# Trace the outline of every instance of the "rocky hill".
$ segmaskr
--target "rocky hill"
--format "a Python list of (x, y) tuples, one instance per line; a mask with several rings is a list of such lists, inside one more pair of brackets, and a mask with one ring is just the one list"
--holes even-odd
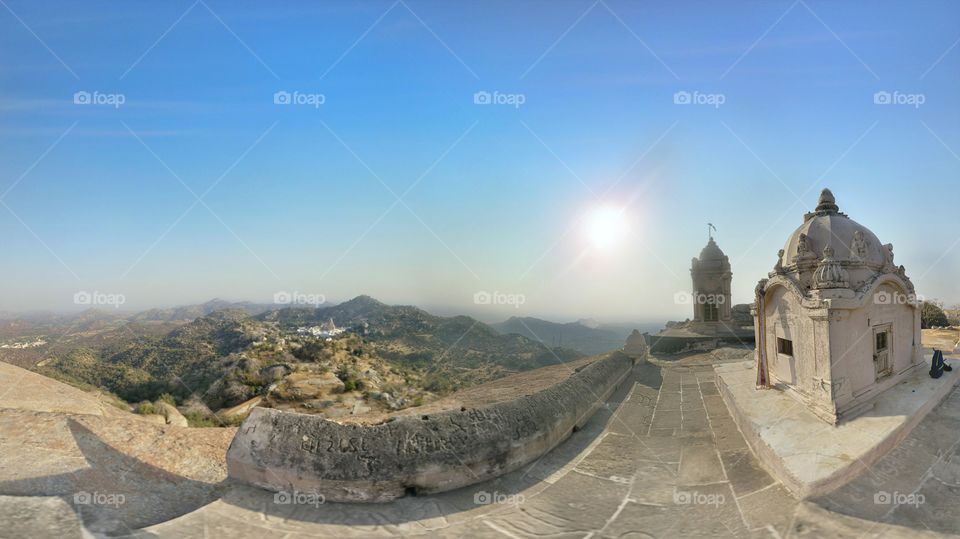
[(504, 335), (488, 325), (466, 316), (440, 317), (413, 306), (389, 306), (368, 296), (359, 296), (351, 300), (334, 306), (315, 309), (291, 308), (267, 312), (257, 316), (260, 320), (277, 322), (283, 328), (312, 325), (331, 320), (339, 327), (351, 328), (374, 344), (381, 357), (415, 366), (449, 365), (455, 368), (478, 368), (487, 366), (503, 373), (522, 371), (570, 360), (582, 355), (569, 349), (552, 348), (529, 338), (518, 335)]
[[(487, 325), (467, 316), (439, 317), (412, 306), (389, 306), (365, 295), (338, 305), (319, 308), (275, 308), (252, 315), (252, 304), (216, 310), (188, 322), (176, 319), (221, 305), (216, 301), (162, 313), (156, 310), (126, 316), (86, 313), (79, 320), (87, 326), (76, 333), (78, 318), (44, 322), (47, 326), (30, 326), (28, 332), (45, 343), (32, 351), (38, 360), (29, 364), (42, 374), (88, 389), (100, 388), (143, 410), (154, 410), (164, 402), (176, 404), (193, 423), (215, 424), (224, 420), (211, 414), (217, 410), (237, 406), (258, 398), (264, 405), (335, 416), (373, 410), (393, 410), (428, 402), (451, 392), (511, 374), (582, 357), (577, 351), (549, 347), (520, 335), (502, 335)], [(14, 350), (0, 350), (0, 357), (9, 357)]]

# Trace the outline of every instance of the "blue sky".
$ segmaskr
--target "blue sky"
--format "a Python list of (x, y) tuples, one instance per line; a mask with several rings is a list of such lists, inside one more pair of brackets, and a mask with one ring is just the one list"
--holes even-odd
[[(494, 320), (513, 314), (643, 321), (687, 317), (687, 307), (673, 303), (674, 292), (689, 288), (689, 262), (705, 244), (707, 221), (718, 226), (717, 240), (733, 262), (735, 301), (745, 302), (823, 186), (832, 188), (842, 210), (892, 244), (922, 295), (960, 303), (957, 202), (960, 186), (959, 6), (952, 2), (405, 2), (88, 2), (2, 1), (0, 21), (0, 232), (4, 240), (0, 309), (72, 309), (76, 291), (123, 294), (126, 309), (195, 302), (215, 297), (269, 301), (277, 291), (296, 291), (337, 301), (361, 294)], [(601, 250), (586, 237), (585, 223), (604, 206), (624, 209), (617, 241)], [(475, 306), (477, 290), (523, 295), (523, 305)], [(277, 91), (324, 96), (320, 106), (274, 104)], [(473, 103), (480, 91), (522, 96), (523, 105)], [(122, 96), (123, 105), (74, 104), (78, 92)], [(674, 104), (676, 92), (687, 92), (722, 105)], [(873, 103), (881, 90), (891, 94), (922, 105)]]

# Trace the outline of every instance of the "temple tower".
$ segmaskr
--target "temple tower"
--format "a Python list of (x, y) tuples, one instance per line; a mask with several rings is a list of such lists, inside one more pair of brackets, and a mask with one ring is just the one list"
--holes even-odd
[(693, 308), (692, 329), (704, 333), (717, 333), (729, 328), (732, 319), (731, 310), (731, 282), (732, 274), (729, 260), (710, 235), (708, 243), (702, 250), (699, 257), (692, 258), (691, 269), (693, 292), (692, 300)]

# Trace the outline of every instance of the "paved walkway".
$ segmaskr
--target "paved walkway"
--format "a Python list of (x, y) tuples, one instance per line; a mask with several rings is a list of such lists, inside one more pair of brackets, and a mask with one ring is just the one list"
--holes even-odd
[[(532, 465), (494, 481), (435, 496), (406, 498), (384, 505), (343, 504), (307, 505), (273, 503), (273, 495), (247, 487), (233, 487), (223, 499), (187, 516), (145, 530), (163, 536), (200, 537), (204, 535), (257, 536), (280, 533), (292, 537), (384, 537), (394, 535), (442, 537), (741, 537), (822, 537), (847, 535), (853, 537), (918, 537), (915, 531), (829, 512), (809, 502), (799, 503), (757, 464), (717, 392), (712, 367), (662, 367), (639, 364), (626, 385), (613, 396), (607, 408), (560, 447)], [(960, 520), (954, 515), (949, 518), (956, 525)]]
[[(930, 415), (898, 450), (880, 462), (872, 472), (823, 500), (797, 502), (760, 467), (748, 449), (718, 393), (712, 367), (701, 365), (639, 364), (603, 409), (566, 442), (533, 464), (498, 479), (440, 495), (404, 498), (388, 504), (323, 504), (305, 495), (283, 497), (251, 487), (223, 483), (216, 488), (223, 497), (191, 506), (182, 516), (153, 517), (146, 511), (131, 527), (146, 526), (132, 535), (139, 537), (207, 538), (212, 537), (369, 537), (416, 536), (445, 538), (472, 537), (640, 538), (711, 537), (763, 538), (806, 537), (932, 537), (960, 530), (960, 515), (952, 510), (960, 498), (960, 462), (954, 442), (960, 435), (960, 393), (954, 392), (942, 408)], [(127, 502), (141, 507), (158, 496), (176, 497), (180, 478), (132, 465), (125, 470), (125, 483), (146, 485)], [(127, 529), (123, 507), (84, 506), (80, 512), (93, 531), (121, 534)], [(0, 500), (0, 522), (13, 515), (30, 515), (32, 502), (37, 507), (68, 507), (58, 498), (24, 497), (28, 492), (0, 492), (21, 497)], [(919, 506), (874, 503), (873, 495), (881, 488), (902, 493), (923, 493), (927, 502)], [(71, 505), (74, 499), (59, 492), (35, 494), (58, 494)]]

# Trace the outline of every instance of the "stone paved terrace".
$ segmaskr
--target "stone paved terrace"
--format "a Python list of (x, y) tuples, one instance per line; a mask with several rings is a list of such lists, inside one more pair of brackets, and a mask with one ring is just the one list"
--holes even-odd
[[(609, 407), (563, 445), (533, 465), (493, 481), (435, 496), (406, 498), (387, 504), (286, 505), (273, 503), (273, 494), (246, 487), (232, 487), (223, 499), (173, 521), (147, 528), (142, 536), (184, 537), (285, 535), (289, 537), (385, 537), (395, 535), (443, 537), (908, 537), (941, 536), (957, 529), (960, 521), (958, 514), (935, 512), (959, 498), (941, 481), (923, 483), (938, 499), (935, 506), (902, 507), (890, 512), (878, 512), (871, 492), (868, 500), (857, 496), (838, 502), (799, 502), (758, 466), (718, 394), (712, 367), (661, 367), (645, 364), (636, 366), (632, 382), (610, 400)], [(946, 412), (932, 415), (910, 443), (935, 452), (942, 435), (957, 436), (953, 416), (960, 416), (960, 396), (955, 393)], [(890, 458), (911, 461), (910, 468), (881, 462), (878, 468), (905, 492), (918, 468), (930, 465), (899, 454)], [(960, 457), (941, 458), (942, 472), (935, 477), (960, 477)], [(828, 512), (821, 504), (841, 512)], [(916, 525), (924, 520), (930, 528)]]
[[(207, 538), (212, 537), (387, 537), (391, 536), (524, 538), (529, 537), (585, 538), (616, 537), (771, 537), (941, 537), (960, 530), (956, 506), (960, 496), (960, 392), (954, 391), (942, 407), (928, 416), (899, 448), (855, 481), (824, 498), (800, 503), (758, 466), (721, 400), (710, 365), (638, 364), (621, 390), (610, 398), (608, 406), (563, 444), (533, 464), (498, 479), (439, 495), (405, 498), (387, 504), (277, 504), (273, 493), (225, 482), (218, 485), (219, 499), (196, 500), (170, 514), (144, 512), (129, 528), (124, 521), (129, 507), (144, 507), (159, 484), (164, 495), (176, 497), (177, 488), (189, 488), (196, 480), (161, 472), (155, 467), (128, 460), (123, 470), (125, 488), (142, 482), (144, 490), (128, 492), (127, 508), (76, 506), (72, 497), (57, 485), (47, 493), (41, 480), (27, 493), (22, 472), (0, 466), (0, 474), (16, 473), (20, 481), (0, 476), (0, 521), (28, 523), (0, 529), (0, 537), (36, 537), (29, 522), (49, 523), (59, 537), (72, 519), (49, 515), (74, 505), (92, 530), (139, 537)], [(926, 503), (918, 505), (875, 504), (874, 495), (883, 491), (924, 494)], [(91, 475), (109, 478), (111, 461), (87, 457)], [(127, 452), (121, 439), (97, 436), (113, 450)], [(91, 433), (84, 431), (83, 442), (93, 444)], [(109, 482), (97, 482), (97, 489), (111, 489)]]

